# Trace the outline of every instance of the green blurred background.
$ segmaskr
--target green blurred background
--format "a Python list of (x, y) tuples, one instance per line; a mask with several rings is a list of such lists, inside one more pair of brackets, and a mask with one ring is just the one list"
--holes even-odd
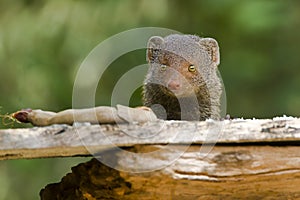
[[(234, 117), (254, 118), (271, 118), (275, 116), (290, 115), (299, 116), (300, 106), (300, 1), (285, 0), (207, 0), (191, 1), (169, 0), (117, 0), (113, 1), (107, 0), (92, 1), (66, 0), (62, 1), (54, 0), (0, 0), (0, 114), (10, 113), (23, 108), (38, 108), (57, 111), (72, 107), (72, 88), (76, 73), (82, 61), (95, 46), (105, 39), (120, 32), (133, 28), (151, 26), (170, 28), (185, 33), (194, 34), (216, 38), (221, 48), (221, 62), (220, 69), (226, 89), (227, 99), (227, 113)], [(70, 167), (88, 158), (61, 158), (59, 159), (44, 159), (5, 161), (0, 161), (0, 199), (27, 200), (38, 199), (38, 193), (46, 184), (59, 181), (61, 177), (70, 171)], [(113, 84), (122, 73), (135, 64), (145, 64), (145, 51), (137, 52), (138, 57), (128, 56), (120, 61), (116, 61), (106, 74), (104, 85), (98, 95), (96, 101), (98, 105), (109, 105), (111, 92)], [(141, 105), (139, 90), (132, 99), (131, 105)], [(1, 123), (0, 128), (12, 128)]]

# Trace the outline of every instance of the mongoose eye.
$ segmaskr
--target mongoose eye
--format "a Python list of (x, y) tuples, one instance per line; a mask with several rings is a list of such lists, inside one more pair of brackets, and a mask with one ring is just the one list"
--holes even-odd
[(190, 73), (191, 72), (195, 72), (196, 70), (195, 66), (194, 65), (190, 65), (188, 69)]
[(161, 64), (160, 68), (161, 66), (161, 71), (165, 71), (167, 67), (168, 66), (164, 64)]

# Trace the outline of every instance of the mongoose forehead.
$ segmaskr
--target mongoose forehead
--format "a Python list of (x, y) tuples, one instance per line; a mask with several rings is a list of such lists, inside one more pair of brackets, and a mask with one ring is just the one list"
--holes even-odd
[(215, 39), (209, 38), (202, 38), (195, 35), (183, 35), (173, 34), (163, 38), (156, 36), (150, 38), (148, 43), (148, 47), (153, 47), (165, 51), (170, 52), (183, 58), (189, 62), (194, 63), (196, 62), (199, 65), (207, 65), (214, 64), (216, 67), (219, 63), (219, 49), (218, 44)]
[(199, 40), (200, 42), (200, 38), (196, 36), (190, 35), (170, 35), (164, 38), (164, 45), (162, 45), (162, 49), (166, 51), (171, 52), (183, 58), (189, 62), (193, 63), (194, 62), (208, 63), (209, 61), (209, 57), (208, 53), (204, 48), (204, 47), (200, 45)]

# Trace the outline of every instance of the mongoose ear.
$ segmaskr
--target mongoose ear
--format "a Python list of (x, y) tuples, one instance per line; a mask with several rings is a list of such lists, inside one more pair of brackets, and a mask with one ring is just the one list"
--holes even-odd
[(157, 50), (161, 49), (164, 42), (164, 39), (162, 37), (158, 36), (153, 36), (148, 40), (147, 49), (147, 61), (153, 60), (154, 56), (155, 56), (154, 54), (155, 50)]
[(216, 40), (212, 38), (201, 38), (199, 42), (201, 46), (202, 45), (205, 46), (207, 51), (211, 57), (211, 59), (215, 66), (218, 66), (220, 62), (220, 57), (219, 48), (218, 44)]

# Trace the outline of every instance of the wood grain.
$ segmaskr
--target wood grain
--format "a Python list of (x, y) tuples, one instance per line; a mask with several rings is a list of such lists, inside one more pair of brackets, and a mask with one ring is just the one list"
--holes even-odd
[(300, 119), (296, 118), (277, 118), (273, 120), (233, 120), (215, 121), (211, 120), (199, 122), (175, 121), (158, 121), (142, 123), (92, 125), (83, 124), (75, 126), (63, 125), (55, 125), (44, 127), (37, 127), (26, 129), (12, 129), (0, 130), (0, 159), (40, 158), (45, 157), (77, 156), (90, 155), (108, 149), (116, 147), (129, 147), (138, 144), (148, 145), (151, 144), (210, 144), (231, 144), (260, 143), (272, 143), (287, 142), (296, 145), (300, 143)]

